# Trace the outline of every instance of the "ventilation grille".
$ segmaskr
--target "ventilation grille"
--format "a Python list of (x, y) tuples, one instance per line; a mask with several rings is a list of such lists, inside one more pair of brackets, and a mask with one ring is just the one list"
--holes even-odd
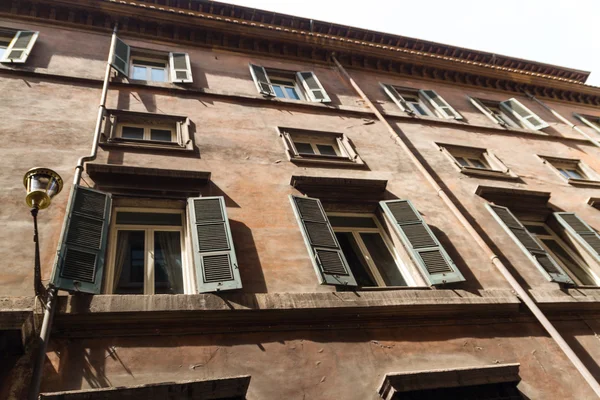
[(529, 232), (522, 228), (510, 228), (511, 231), (516, 237), (527, 249), (532, 250), (544, 251), (542, 247), (538, 243), (532, 236)]
[(220, 199), (216, 198), (217, 199), (200, 199), (194, 200), (194, 207), (196, 218), (197, 223), (203, 222), (216, 221), (224, 221), (221, 205)]
[(534, 255), (536, 259), (546, 272), (552, 275), (553, 274), (558, 275), (562, 275), (548, 255)]
[(577, 232), (579, 233), (584, 232), (591, 232), (591, 231), (576, 215), (570, 214), (560, 214), (560, 217), (570, 226)]
[(402, 230), (406, 235), (413, 248), (417, 249), (431, 247), (436, 247), (438, 246), (435, 240), (423, 224), (415, 224), (411, 225), (405, 225), (401, 226)]
[(442, 254), (439, 250), (432, 250), (430, 251), (424, 251), (418, 253), (422, 260), (428, 272), (432, 275), (436, 274), (449, 273), (454, 272)]
[(336, 243), (333, 235), (327, 223), (319, 223), (307, 221), (304, 221), (307, 233), (309, 237), (310, 243), (314, 246), (318, 246), (331, 247), (338, 248)]
[(342, 258), (340, 252), (336, 251), (330, 251), (318, 249), (317, 248), (316, 252), (318, 259), (320, 262), (323, 272), (327, 274), (347, 276), (348, 272), (345, 266)]
[(312, 199), (294, 197), (299, 212), (302, 220), (306, 220), (318, 222), (327, 222), (326, 218), (323, 213), (319, 205), (319, 201)]
[(521, 224), (519, 222), (507, 209), (499, 207), (492, 206), (493, 209), (500, 219), (504, 224), (511, 228), (521, 228)]
[(73, 212), (83, 214), (90, 217), (96, 218), (101, 220), (104, 219), (105, 213), (107, 195), (79, 187), (76, 192), (73, 209)]
[(94, 283), (95, 277), (96, 254), (81, 251), (69, 248), (66, 249), (63, 267), (60, 274), (62, 278), (74, 280), (82, 282)]
[(596, 253), (600, 254), (600, 238), (597, 234), (593, 233), (591, 234), (582, 234), (580, 235), (586, 243), (587, 243), (593, 248)]
[(197, 225), (197, 229), (199, 246), (199, 252), (211, 252), (216, 251), (229, 250), (229, 242), (225, 223), (221, 223), (217, 224)]
[(101, 242), (103, 226), (103, 221), (88, 218), (74, 214), (72, 214), (69, 226), (69, 230), (67, 236), (67, 243), (97, 250), (101, 248)]
[(230, 258), (228, 254), (222, 254), (218, 255), (205, 256), (202, 259), (204, 274), (204, 282), (209, 283), (233, 280), (233, 272)]
[(399, 224), (411, 223), (420, 222), (419, 216), (415, 212), (411, 206), (408, 202), (392, 202), (387, 204), (389, 209), (396, 220)]

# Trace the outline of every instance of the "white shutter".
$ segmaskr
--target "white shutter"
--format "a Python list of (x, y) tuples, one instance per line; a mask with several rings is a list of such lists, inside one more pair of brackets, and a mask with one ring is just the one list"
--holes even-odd
[(130, 59), (130, 46), (128, 45), (117, 37), (115, 41), (114, 49), (113, 47), (112, 51), (113, 57), (112, 56), (111, 64), (114, 68), (124, 76), (128, 76)]
[(555, 212), (554, 215), (559, 223), (566, 228), (592, 256), (600, 263), (600, 235), (585, 222), (574, 213), (560, 212)]
[(573, 113), (574, 117), (575, 116), (585, 124), (597, 131), (600, 132), (600, 118), (598, 117), (594, 117), (595, 119), (595, 123), (591, 121), (586, 117), (577, 113)]
[(190, 59), (188, 53), (178, 53), (170, 52), (169, 55), (170, 72), (171, 82), (176, 83), (191, 83), (193, 82)]
[(411, 115), (415, 114), (414, 112), (408, 105), (404, 99), (399, 93), (392, 85), (386, 84), (380, 82), (380, 86), (384, 89), (385, 92), (390, 98), (399, 107), (401, 111), (405, 112)]
[(256, 65), (249, 64), (251, 75), (254, 81), (259, 93), (268, 96), (275, 96), (275, 93), (272, 87), (267, 73), (264, 67)]
[(18, 31), (7, 48), (0, 62), (3, 63), (25, 63), (40, 33), (36, 31)]
[(500, 103), (500, 107), (507, 112), (512, 115), (524, 124), (528, 128), (535, 130), (540, 130), (549, 126), (547, 123), (517, 100), (514, 97), (508, 100)]
[(504, 127), (508, 126), (507, 125), (505, 121), (497, 115), (480, 101), (479, 99), (475, 98), (469, 96), (469, 100), (474, 106), (491, 120), (496, 123)]
[(453, 119), (460, 120), (464, 118), (452, 107), (440, 96), (433, 90), (419, 90), (419, 94), (433, 107), (440, 113), (443, 118), (448, 119)]
[(324, 89), (320, 82), (316, 76), (313, 72), (307, 71), (309, 72), (298, 72), (297, 77), (302, 84), (307, 94), (311, 101), (316, 102), (320, 102), (325, 103), (331, 102), (331, 100)]

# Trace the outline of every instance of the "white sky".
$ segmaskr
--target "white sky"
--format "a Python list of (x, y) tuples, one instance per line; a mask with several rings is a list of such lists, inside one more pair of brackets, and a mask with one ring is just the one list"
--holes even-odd
[(592, 72), (586, 84), (600, 86), (600, 0), (425, 0), (370, 0), (366, 1), (350, 0), (220, 0), (229, 3), (303, 17), (400, 35), (541, 62)]

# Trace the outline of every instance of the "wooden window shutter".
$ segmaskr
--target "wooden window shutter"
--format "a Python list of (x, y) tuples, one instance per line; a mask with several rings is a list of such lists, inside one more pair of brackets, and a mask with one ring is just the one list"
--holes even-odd
[(176, 83), (191, 83), (193, 82), (190, 59), (188, 53), (178, 53), (171, 52), (169, 55), (170, 72), (171, 78), (171, 82)]
[(306, 197), (300, 197), (291, 195), (290, 198), (294, 212), (299, 224), (314, 267), (321, 284), (335, 285), (358, 286), (336, 238), (332, 228), (319, 199)]
[(560, 212), (555, 212), (554, 215), (559, 223), (571, 233), (580, 243), (596, 260), (600, 262), (600, 235), (592, 228), (574, 213)]
[(508, 100), (500, 103), (500, 107), (510, 114), (517, 118), (519, 120), (527, 127), (534, 130), (539, 130), (550, 126), (538, 116), (526, 107), (520, 102), (514, 98)]
[(393, 85), (385, 84), (380, 82), (380, 85), (391, 100), (399, 107), (401, 111), (405, 112), (411, 115), (414, 115), (414, 111), (409, 107), (404, 99), (396, 89)]
[(275, 93), (271, 85), (271, 83), (267, 73), (264, 67), (256, 65), (250, 64), (249, 63), (250, 71), (256, 86), (259, 92), (260, 93), (267, 96), (275, 96)]
[(554, 282), (559, 282), (572, 284), (573, 282), (569, 276), (546, 251), (533, 236), (513, 214), (507, 207), (488, 204), (485, 205), (494, 217), (525, 253), (540, 270), (547, 279)]
[(7, 48), (0, 62), (5, 63), (25, 63), (40, 33), (36, 31), (18, 31)]
[(464, 118), (440, 96), (433, 90), (419, 90), (419, 94), (435, 109), (440, 113), (443, 118), (460, 120)]
[(460, 282), (465, 280), (456, 266), (415, 207), (407, 200), (387, 200), (379, 203), (386, 216), (393, 225), (402, 241), (411, 254), (413, 259), (421, 270), (424, 275), (432, 285), (455, 282)]
[(310, 100), (314, 102), (319, 102), (326, 103), (331, 102), (331, 100), (316, 76), (313, 72), (307, 71), (309, 72), (297, 72), (297, 78), (302, 84)]
[(504, 127), (507, 125), (505, 121), (494, 113), (485, 105), (479, 99), (475, 98), (469, 96), (469, 100), (474, 106), (491, 120), (496, 123)]
[(128, 76), (130, 60), (130, 46), (123, 41), (117, 37), (115, 43), (113, 50), (112, 48), (113, 57), (112, 55), (111, 65), (120, 73), (125, 76)]
[[(593, 129), (599, 132), (600, 132), (600, 125), (598, 125), (594, 123), (584, 116), (577, 113), (573, 113), (573, 115), (583, 122), (583, 123), (587, 125)], [(597, 123), (600, 123), (600, 118), (595, 117), (597, 118), (596, 119)]]
[(224, 199), (221, 195), (216, 197), (188, 198), (188, 218), (191, 232), (197, 281), (198, 293), (203, 293), (243, 288), (241, 280)]
[(102, 279), (110, 218), (111, 204), (111, 195), (106, 193), (78, 186), (74, 186), (65, 221), (65, 227), (62, 235), (62, 239), (52, 280), (52, 284), (59, 289), (94, 294), (99, 294), (101, 290)]

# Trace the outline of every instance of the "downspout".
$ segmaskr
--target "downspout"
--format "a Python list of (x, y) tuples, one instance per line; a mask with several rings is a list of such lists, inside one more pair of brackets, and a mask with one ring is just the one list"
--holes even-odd
[(573, 124), (559, 113), (538, 99), (533, 95), (526, 91), (523, 92), (531, 99), (549, 111), (557, 118), (570, 127), (575, 130), (583, 136), (593, 144), (598, 147), (600, 147), (600, 143), (594, 138), (590, 136), (578, 127)]
[[(50, 285), (47, 291), (47, 298), (42, 325), (40, 330), (38, 347), (34, 365), (31, 384), (29, 392), (29, 400), (38, 400), (41, 383), (43, 367), (45, 361), (47, 348), (50, 336), (56, 305), (58, 288)], [(73, 184), (74, 186), (79, 184), (85, 162), (92, 161), (96, 159), (102, 121), (106, 111), (105, 105), (107, 97), (113, 54), (116, 41), (117, 25), (115, 25), (112, 35), (110, 49), (106, 67), (100, 103), (98, 110), (97, 118), (92, 147), (90, 155), (81, 157), (77, 162)], [(70, 205), (73, 200), (73, 192), (72, 190), (66, 209), (70, 210)]]
[(408, 139), (401, 132), (397, 133), (335, 57), (333, 54), (332, 59), (339, 70), (380, 121), (387, 129), (391, 136), (406, 154), (411, 161), (434, 189), (442, 200), (491, 261), (544, 328), (554, 340), (590, 386), (600, 399), (600, 386), (593, 376), (529, 295), (525, 290), (516, 280), (497, 256), (490, 248), (469, 222), (463, 214), (426, 169), (407, 145)]

